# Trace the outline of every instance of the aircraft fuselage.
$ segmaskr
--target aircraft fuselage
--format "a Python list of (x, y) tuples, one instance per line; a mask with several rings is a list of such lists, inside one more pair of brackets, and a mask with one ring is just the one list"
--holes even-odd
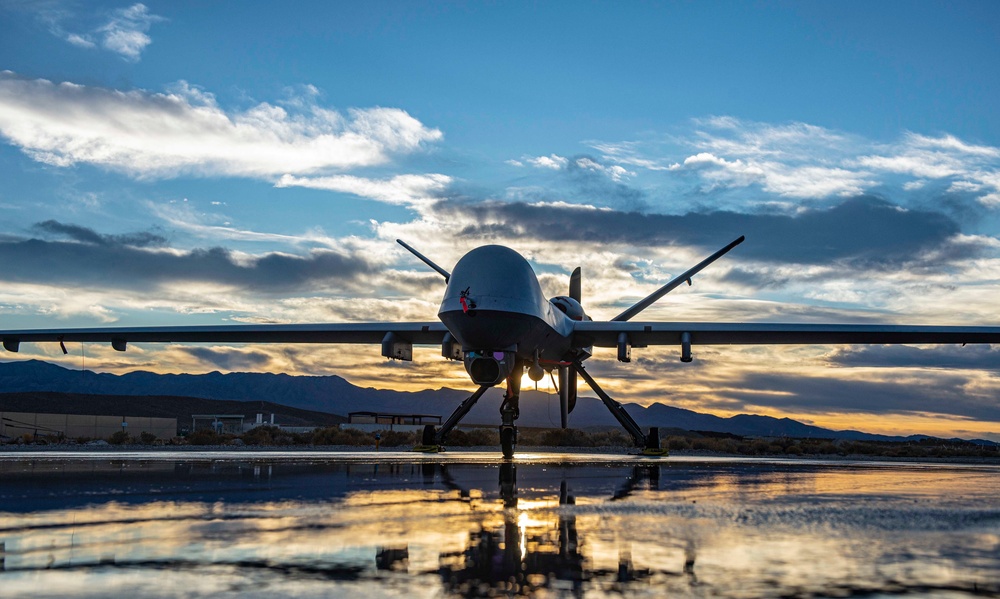
[(562, 297), (549, 300), (544, 297), (536, 275), (528, 262), (514, 250), (499, 245), (490, 245), (474, 249), (461, 258), (452, 271), (438, 315), (441, 320), (462, 346), (466, 357), (466, 365), (475, 382), (482, 384), (492, 379), (493, 372), (475, 372), (470, 366), (470, 360), (484, 359), (508, 363), (508, 374), (513, 367), (513, 360), (532, 363), (538, 358), (548, 363), (568, 359), (572, 349), (573, 320), (558, 306), (570, 301), (570, 313), (577, 307), (579, 316), (583, 317), (582, 309), (575, 301)]

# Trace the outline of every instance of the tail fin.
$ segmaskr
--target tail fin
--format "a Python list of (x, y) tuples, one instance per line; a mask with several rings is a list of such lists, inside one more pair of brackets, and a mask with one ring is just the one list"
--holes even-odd
[(576, 267), (571, 275), (569, 289), (569, 297), (582, 304), (582, 278), (581, 267)]

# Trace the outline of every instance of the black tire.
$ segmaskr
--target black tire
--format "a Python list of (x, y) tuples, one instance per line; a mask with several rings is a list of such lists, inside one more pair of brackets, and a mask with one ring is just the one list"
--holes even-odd
[(429, 446), (435, 444), (435, 426), (429, 424), (424, 427), (422, 435), (422, 445)]
[(661, 449), (661, 442), (658, 427), (650, 427), (648, 437), (647, 435), (646, 449), (653, 449), (657, 450)]
[(501, 448), (504, 459), (511, 459), (513, 456), (516, 443), (516, 428), (507, 426), (509, 427), (501, 427), (500, 432), (500, 436)]

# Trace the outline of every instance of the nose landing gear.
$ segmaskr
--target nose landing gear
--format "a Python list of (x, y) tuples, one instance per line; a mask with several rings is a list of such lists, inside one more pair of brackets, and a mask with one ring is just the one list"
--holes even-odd
[(523, 366), (519, 363), (507, 380), (507, 390), (500, 408), (501, 420), (499, 431), (502, 452), (504, 459), (512, 459), (516, 445), (517, 431), (515, 423), (519, 416), (519, 396)]

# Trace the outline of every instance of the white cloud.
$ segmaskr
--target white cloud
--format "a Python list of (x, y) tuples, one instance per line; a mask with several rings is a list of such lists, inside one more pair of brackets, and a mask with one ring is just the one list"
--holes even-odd
[(522, 166), (526, 163), (537, 168), (555, 170), (565, 170), (571, 167), (603, 174), (618, 183), (627, 177), (634, 176), (635, 172), (627, 169), (618, 164), (607, 166), (589, 157), (584, 156), (571, 159), (553, 153), (547, 156), (529, 157), (522, 157), (522, 160), (509, 160), (505, 163), (515, 166)]
[(614, 181), (619, 182), (624, 178), (630, 176), (634, 176), (636, 172), (630, 171), (619, 165), (605, 166), (589, 158), (583, 157), (575, 160), (576, 167), (604, 174)]
[(549, 155), (551, 156), (528, 157), (524, 160), (529, 164), (538, 168), (545, 168), (555, 170), (565, 169), (569, 162), (567, 158), (554, 154)]
[(986, 206), (996, 205), (994, 199), (1000, 191), (1000, 148), (970, 144), (950, 135), (933, 137), (907, 132), (898, 143), (876, 147), (875, 152), (857, 157), (854, 164), (877, 171), (915, 176), (924, 182), (938, 180), (949, 183), (948, 193), (983, 193), (977, 199)]
[(663, 170), (670, 170), (674, 166), (664, 163), (662, 159), (653, 159), (641, 156), (641, 143), (627, 141), (614, 143), (598, 142), (589, 142), (589, 146), (602, 153), (602, 157), (605, 161), (623, 165), (633, 166), (652, 171)]
[[(221, 240), (286, 245), (296, 247), (320, 247), (335, 248), (339, 247), (339, 240), (330, 237), (318, 229), (298, 235), (288, 235), (247, 230), (232, 226), (223, 215), (201, 213), (195, 210), (185, 198), (184, 202), (163, 204), (147, 203), (150, 212), (170, 226), (218, 244)], [(225, 203), (211, 202), (212, 206), (220, 206)]]
[[(744, 121), (727, 115), (694, 120), (695, 130), (684, 136), (670, 136), (642, 141), (608, 142), (587, 142), (601, 153), (604, 162), (632, 167), (640, 171), (664, 171), (694, 174), (701, 191), (758, 186), (764, 191), (791, 198), (814, 199), (860, 194), (882, 185), (899, 186), (904, 191), (915, 191), (932, 185), (948, 192), (974, 195), (984, 205), (993, 206), (1000, 195), (1000, 148), (968, 142), (949, 134), (931, 136), (908, 132), (892, 143), (879, 143), (859, 136), (804, 123), (773, 124)], [(693, 150), (678, 157), (678, 147)], [(899, 175), (911, 176), (916, 180), (899, 181)]]
[[(88, 28), (85, 32), (69, 32), (64, 24), (70, 21), (79, 21), (81, 17), (75, 14), (63, 3), (55, 3), (42, 3), (37, 7), (36, 17), (45, 24), (53, 35), (75, 46), (88, 49), (102, 48), (120, 55), (129, 62), (138, 62), (144, 49), (153, 42), (148, 33), (153, 23), (165, 21), (163, 17), (150, 13), (145, 4), (137, 3), (125, 8), (121, 8), (104, 15), (103, 24)], [(82, 19), (92, 21), (97, 15), (82, 15)]]
[(440, 174), (414, 175), (399, 175), (386, 180), (379, 180), (347, 175), (320, 177), (297, 177), (288, 174), (281, 176), (275, 187), (301, 187), (347, 193), (391, 204), (410, 205), (431, 201), (451, 183), (451, 177)]
[(138, 61), (142, 52), (152, 41), (147, 33), (153, 23), (165, 19), (150, 13), (145, 5), (138, 3), (126, 8), (113, 11), (110, 21), (98, 29), (96, 33), (101, 36), (101, 44), (105, 49), (119, 54), (127, 60), (134, 62)]
[(143, 178), (172, 176), (183, 173), (216, 176), (276, 177), (285, 174), (300, 174), (385, 164), (393, 154), (415, 152), (425, 143), (442, 139), (440, 130), (428, 128), (403, 110), (389, 108), (349, 109), (346, 114), (316, 105), (311, 97), (302, 99), (302, 108), (291, 111), (263, 102), (244, 111), (224, 111), (210, 94), (181, 82), (171, 93), (155, 93), (139, 90), (129, 92), (42, 80), (24, 80), (6, 70), (0, 74), (0, 134), (37, 161), (63, 167), (85, 163)]
[(684, 159), (683, 168), (699, 171), (702, 178), (711, 183), (712, 187), (723, 186), (745, 187), (754, 184), (760, 184), (763, 190), (783, 197), (814, 198), (857, 195), (874, 182), (866, 180), (867, 173), (850, 171), (845, 169), (814, 166), (791, 166), (775, 161), (745, 160), (739, 159), (730, 161), (707, 152), (702, 152)]
[(95, 48), (96, 44), (91, 40), (81, 35), (77, 34), (67, 34), (65, 38), (66, 41), (74, 45), (85, 48)]

